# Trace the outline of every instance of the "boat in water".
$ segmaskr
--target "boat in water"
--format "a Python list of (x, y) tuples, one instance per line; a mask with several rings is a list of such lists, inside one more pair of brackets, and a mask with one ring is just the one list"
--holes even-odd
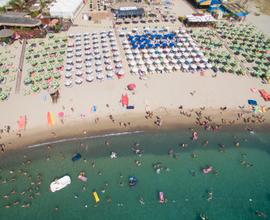
[(99, 203), (100, 201), (100, 199), (96, 191), (93, 192), (93, 196), (94, 198), (96, 203)]
[(87, 178), (88, 179), (85, 172), (81, 171), (78, 177), (78, 179), (84, 182), (87, 182)]
[(129, 186), (132, 187), (136, 185), (138, 181), (136, 177), (134, 176), (130, 176), (129, 179)]
[(81, 159), (81, 154), (77, 153), (74, 155), (73, 154), (72, 160), (73, 162), (77, 161)]
[(71, 179), (70, 177), (66, 175), (67, 176), (64, 176), (59, 179), (54, 180), (50, 185), (50, 188), (51, 192), (55, 192), (60, 190), (64, 188), (70, 184), (71, 184)]
[(163, 192), (159, 192), (159, 201), (162, 205), (165, 201), (165, 196)]

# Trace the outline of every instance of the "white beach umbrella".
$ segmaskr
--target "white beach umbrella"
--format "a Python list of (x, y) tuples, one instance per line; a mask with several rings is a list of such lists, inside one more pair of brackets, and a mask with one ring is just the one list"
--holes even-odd
[(82, 61), (82, 58), (77, 58), (76, 61), (76, 63), (82, 63), (83, 59)]
[(159, 55), (155, 53), (151, 55), (152, 59), (153, 57), (154, 59), (159, 57)]
[(88, 69), (89, 68), (92, 66), (92, 63), (88, 61), (88, 62), (85, 63), (85, 65)]
[(141, 52), (145, 54), (146, 53), (148, 53), (148, 50), (146, 49), (141, 49)]
[(139, 71), (137, 67), (132, 67), (131, 70), (131, 72), (135, 73), (139, 73), (137, 72)]
[(115, 57), (114, 59), (114, 63), (115, 61), (116, 63), (121, 61), (122, 60), (118, 57)]
[(115, 51), (113, 54), (114, 57), (120, 56), (120, 52), (119, 51)]
[(68, 53), (67, 56), (67, 58), (73, 58), (73, 53)]
[(147, 59), (150, 58), (149, 54), (144, 54), (144, 56), (143, 57)]
[(174, 56), (174, 54), (172, 53), (168, 53), (167, 56), (168, 57), (172, 59)]
[(72, 84), (72, 80), (66, 80), (64, 83), (64, 84), (66, 87), (70, 87)]
[(152, 60), (148, 59), (145, 61), (146, 64), (150, 65), (154, 62)]
[(85, 56), (85, 60), (88, 61), (94, 60), (93, 59), (93, 57), (91, 56)]
[(166, 56), (166, 54), (162, 53), (160, 54), (159, 55), (160, 58), (165, 58)]
[(107, 75), (108, 78), (112, 78), (114, 76), (114, 72), (113, 71), (109, 71), (108, 70)]
[(182, 64), (182, 68), (186, 70), (189, 68), (189, 65), (185, 64)]
[(106, 63), (107, 65), (112, 63), (113, 62), (109, 59), (105, 59), (104, 61), (105, 65)]
[(127, 60), (134, 60), (135, 58), (131, 55), (127, 55)]
[(185, 52), (183, 54), (184, 57), (189, 57), (189, 53)]
[(66, 72), (65, 74), (65, 78), (69, 78), (72, 77), (72, 73), (70, 72)]
[(185, 60), (189, 63), (192, 63), (193, 61), (193, 59), (192, 58), (188, 58)]
[(167, 59), (162, 59), (162, 63), (168, 64), (169, 62), (169, 60)]
[(73, 48), (67, 48), (67, 52), (69, 53), (73, 52)]
[(96, 68), (96, 72), (102, 72), (103, 70), (101, 66), (99, 66)]
[(133, 60), (132, 59), (129, 63), (130, 66), (135, 66), (136, 64), (137, 63)]
[(204, 69), (206, 67), (204, 63), (200, 63), (198, 64), (199, 68)]
[(130, 54), (132, 54), (132, 51), (129, 49), (125, 51), (126, 56), (127, 55)]
[(82, 55), (82, 53), (80, 52), (76, 52), (75, 55), (77, 57), (81, 57)]
[(153, 71), (155, 71), (155, 67), (152, 65), (151, 64), (148, 68), (148, 70), (152, 72)]
[(141, 70), (139, 71), (146, 72), (147, 72), (147, 68), (145, 66), (141, 66), (139, 69)]
[(206, 67), (210, 69), (211, 68), (213, 67), (211, 63), (207, 63), (206, 66)]
[(202, 61), (206, 63), (207, 61), (208, 63), (208, 59), (205, 57), (200, 58), (202, 59)]
[(110, 54), (108, 53), (106, 53), (102, 56), (107, 59), (108, 58), (110, 57)]
[(99, 60), (98, 59), (95, 63), (96, 66), (98, 66), (102, 65), (102, 62)]
[(172, 66), (170, 65), (166, 65), (165, 68), (170, 71), (172, 70)]
[(179, 61), (181, 63), (185, 63), (186, 60), (182, 58), (180, 58)]
[(179, 65), (175, 65), (174, 68), (176, 70), (180, 70), (180, 66)]
[(86, 74), (92, 74), (93, 72), (93, 70), (89, 68), (87, 69), (86, 70)]
[(137, 47), (136, 49), (132, 49), (133, 53), (135, 54), (139, 54), (140, 52), (140, 51)]
[(122, 63), (118, 63), (114, 66), (119, 69), (123, 67)]
[(158, 65), (157, 68), (157, 70), (161, 71), (164, 70), (164, 67), (160, 65)]
[(76, 65), (76, 69), (82, 69), (82, 65), (81, 64), (77, 64), (79, 65)]
[(78, 77), (80, 78), (76, 78), (75, 81), (76, 84), (81, 84), (83, 82), (82, 78)]
[(94, 80), (94, 76), (92, 75), (88, 75), (86, 78), (87, 83), (88, 82), (92, 82)]
[(66, 64), (68, 64), (72, 65), (73, 63), (73, 59), (67, 59), (66, 62)]
[(98, 73), (100, 74), (97, 74), (96, 78), (100, 80), (104, 79), (105, 77), (103, 73)]
[(80, 71), (78, 71), (74, 74), (77, 76), (82, 76), (84, 74)]
[(191, 68), (195, 70), (196, 68), (197, 70), (197, 65), (193, 64), (191, 64)]
[(141, 60), (137, 60), (137, 64), (139, 65), (143, 65), (144, 63), (144, 61), (140, 59)]
[(186, 51), (186, 48), (185, 47), (181, 47), (179, 50), (182, 52)]
[(87, 50), (87, 52), (86, 50), (84, 54), (87, 56), (92, 54), (93, 53), (89, 50)]
[(155, 60), (154, 61), (155, 64), (160, 64), (162, 62), (158, 59), (157, 59)]
[(198, 57), (196, 57), (195, 56), (194, 61), (198, 63), (199, 62), (202, 60)]
[(109, 66), (106, 66), (106, 70), (112, 70), (113, 69), (111, 65), (107, 65)]
[(171, 62), (169, 63), (175, 64), (178, 62), (174, 59), (173, 59), (169, 61)]

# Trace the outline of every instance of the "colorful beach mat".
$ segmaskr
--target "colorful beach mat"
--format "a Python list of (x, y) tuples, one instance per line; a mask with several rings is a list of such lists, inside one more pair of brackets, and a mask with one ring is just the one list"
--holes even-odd
[(24, 116), (20, 116), (19, 121), (18, 123), (19, 127), (20, 130), (24, 130), (26, 127), (26, 121), (27, 119), (25, 114)]
[(48, 112), (47, 115), (47, 119), (48, 123), (50, 126), (54, 126), (55, 125), (55, 121), (54, 116), (52, 112)]

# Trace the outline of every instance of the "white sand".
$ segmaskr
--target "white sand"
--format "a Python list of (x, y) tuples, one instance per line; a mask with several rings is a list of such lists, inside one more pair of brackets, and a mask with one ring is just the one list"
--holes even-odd
[[(17, 121), (21, 115), (27, 115), (27, 131), (34, 133), (33, 139), (38, 140), (42, 140), (39, 137), (42, 133), (55, 130), (47, 125), (47, 112), (52, 111), (56, 116), (59, 111), (65, 111), (64, 124), (74, 121), (81, 122), (92, 121), (97, 117), (102, 118), (106, 117), (110, 114), (115, 115), (124, 115), (124, 117), (132, 117), (140, 114), (144, 114), (146, 107), (156, 111), (176, 110), (178, 106), (183, 105), (185, 109), (196, 108), (204, 106), (215, 109), (225, 106), (234, 109), (241, 105), (247, 105), (247, 99), (256, 99), (259, 105), (270, 107), (270, 104), (263, 101), (258, 92), (253, 93), (249, 90), (252, 88), (265, 89), (270, 92), (270, 85), (262, 84), (259, 79), (246, 76), (237, 76), (229, 74), (220, 74), (215, 78), (211, 78), (211, 72), (201, 77), (199, 73), (194, 74), (178, 72), (160, 75), (156, 74), (152, 75), (148, 80), (143, 81), (139, 80), (137, 76), (131, 76), (126, 67), (126, 75), (124, 79), (105, 80), (104, 82), (97, 82), (89, 83), (85, 82), (81, 85), (76, 85), (72, 88), (63, 88), (59, 91), (61, 96), (57, 104), (52, 104), (51, 100), (48, 94), (43, 91), (37, 95), (24, 96), (21, 94), (12, 94), (9, 100), (0, 103), (1, 112), (0, 119), (0, 129), (9, 124), (15, 133), (18, 128)], [(104, 30), (111, 27), (111, 23), (96, 25), (84, 25), (76, 27), (72, 27), (69, 32), (72, 33)], [(129, 110), (123, 109), (120, 103), (121, 95), (127, 93), (130, 97), (130, 104), (135, 106), (135, 110)], [(138, 86), (134, 95), (126, 88), (129, 83), (134, 83)], [(10, 141), (9, 135), (4, 134), (1, 141), (4, 142)], [(91, 112), (91, 106), (97, 105), (97, 113)], [(68, 126), (70, 135), (75, 134), (77, 131)], [(63, 128), (59, 120), (56, 120), (56, 126)], [(189, 93), (196, 90), (194, 97)], [(186, 14), (193, 12), (190, 8)], [(72, 107), (76, 110), (73, 112), (69, 109)], [(81, 113), (87, 117), (81, 118)], [(108, 109), (105, 104), (110, 104)], [(188, 7), (186, 2), (184, 7)], [(14, 141), (20, 141), (20, 138)], [(175, 4), (179, 1), (175, 1)]]

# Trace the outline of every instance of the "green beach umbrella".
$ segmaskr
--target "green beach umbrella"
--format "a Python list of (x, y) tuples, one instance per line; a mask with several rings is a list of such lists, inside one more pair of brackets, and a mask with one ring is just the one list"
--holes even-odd
[(31, 88), (31, 89), (33, 92), (37, 92), (41, 89), (36, 85), (32, 85)]

